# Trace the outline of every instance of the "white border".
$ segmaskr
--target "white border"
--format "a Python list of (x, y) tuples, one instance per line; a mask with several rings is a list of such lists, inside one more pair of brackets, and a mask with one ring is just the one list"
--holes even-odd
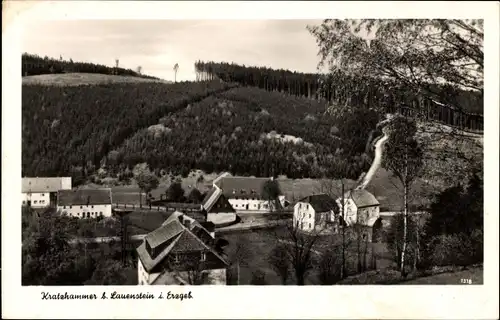
[[(79, 1), (34, 3), (15, 0), (3, 3), (2, 66), (2, 316), (6, 318), (97, 318), (284, 318), (442, 318), (463, 319), (498, 318), (498, 136), (499, 102), (498, 97), (499, 79), (499, 4), (494, 2), (281, 2), (157, 2)], [(20, 198), (21, 131), (20, 127), (21, 113), (20, 56), (19, 29), (23, 22), (35, 19), (233, 19), (361, 18), (485, 18), (485, 180), (485, 266), (483, 286), (381, 286), (285, 287), (201, 287), (192, 289), (195, 299), (181, 302), (155, 300), (93, 301), (76, 301), (66, 300), (42, 301), (39, 294), (44, 288), (20, 287), (21, 271), (21, 241), (19, 208)], [(53, 287), (50, 292), (86, 292), (100, 295), (102, 291), (138, 292), (142, 289), (151, 292), (165, 291), (170, 288), (110, 287)], [(188, 290), (186, 286), (176, 290)]]

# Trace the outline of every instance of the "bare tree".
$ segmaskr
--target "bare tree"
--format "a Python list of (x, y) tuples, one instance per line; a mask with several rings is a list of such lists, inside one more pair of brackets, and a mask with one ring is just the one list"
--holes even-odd
[(269, 263), (273, 269), (280, 277), (282, 284), (284, 285), (286, 284), (290, 274), (290, 262), (287, 255), (288, 255), (285, 245), (281, 244), (277, 244), (273, 249), (270, 254), (268, 258)]
[(241, 284), (240, 283), (240, 270), (241, 266), (247, 266), (249, 261), (252, 259), (253, 253), (248, 246), (243, 240), (242, 238), (238, 238), (233, 249), (228, 254), (230, 262), (232, 266), (236, 266), (237, 272), (237, 285)]
[(176, 77), (179, 67), (178, 63), (176, 63), (173, 68), (174, 72), (174, 82), (176, 82)]
[(319, 272), (318, 279), (322, 285), (331, 285), (335, 284), (342, 279), (341, 276), (342, 261), (341, 260), (341, 246), (335, 245), (332, 248), (323, 253), (319, 260)]
[(169, 257), (168, 264), (169, 271), (173, 273), (176, 277), (190, 285), (198, 285), (209, 284), (210, 280), (209, 274), (206, 269), (206, 263), (201, 260), (201, 253), (198, 255), (194, 253), (187, 253), (189, 254), (178, 255), (177, 257), (173, 255)]
[(307, 274), (314, 267), (314, 259), (313, 254), (318, 254), (320, 253), (313, 248), (319, 237), (320, 233), (321, 232), (315, 229), (311, 232), (306, 233), (301, 231), (299, 227), (300, 220), (295, 222), (286, 224), (284, 228), (276, 228), (274, 234), (280, 244), (282, 243), (294, 272), (297, 285), (304, 285)]

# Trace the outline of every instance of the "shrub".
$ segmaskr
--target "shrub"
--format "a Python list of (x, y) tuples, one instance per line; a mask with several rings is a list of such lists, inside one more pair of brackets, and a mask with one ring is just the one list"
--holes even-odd
[[(477, 234), (474, 239), (462, 233), (458, 234), (442, 235), (434, 237), (431, 242), (428, 249), (428, 259), (431, 264), (437, 266), (453, 265), (464, 266), (476, 263), (482, 260), (482, 244), (480, 244)], [(478, 252), (477, 247), (481, 247)]]

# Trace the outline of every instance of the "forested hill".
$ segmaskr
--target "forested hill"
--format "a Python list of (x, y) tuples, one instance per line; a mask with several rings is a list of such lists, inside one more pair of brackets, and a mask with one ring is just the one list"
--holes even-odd
[(482, 93), (468, 90), (462, 90), (449, 86), (428, 85), (429, 89), (433, 94), (424, 96), (416, 94), (414, 89), (406, 85), (392, 81), (372, 78), (368, 75), (356, 77), (346, 75), (340, 71), (327, 74), (310, 74), (294, 72), (287, 70), (278, 70), (262, 67), (251, 67), (235, 64), (197, 61), (195, 65), (196, 76), (198, 80), (205, 80), (220, 79), (245, 85), (253, 86), (270, 91), (278, 91), (309, 98), (325, 100), (336, 106), (351, 105), (362, 105), (382, 111), (389, 112), (414, 112), (419, 109), (420, 115), (430, 120), (435, 120), (466, 129), (482, 130), (483, 98)]
[(367, 137), (378, 121), (378, 113), (362, 109), (337, 121), (324, 113), (325, 107), (323, 102), (250, 87), (242, 87), (217, 80), (169, 84), (151, 83), (94, 85), (67, 87), (32, 85), (23, 85), (22, 114), (22, 176), (51, 176), (72, 175), (77, 183), (103, 167), (116, 176), (125, 176), (136, 163), (147, 162), (158, 174), (161, 169), (186, 176), (191, 169), (202, 169), (208, 173), (226, 170), (236, 174), (264, 176), (285, 174), (291, 177), (349, 176), (356, 177), (369, 166), (370, 158), (364, 154)]
[(129, 76), (159, 80), (158, 78), (141, 74), (135, 71), (118, 67), (111, 67), (103, 65), (83, 62), (73, 62), (72, 58), (69, 61), (62, 58), (58, 59), (46, 57), (41, 57), (37, 55), (26, 53), (22, 54), (22, 76), (40, 75), (47, 74), (76, 73), (91, 73), (111, 75)]

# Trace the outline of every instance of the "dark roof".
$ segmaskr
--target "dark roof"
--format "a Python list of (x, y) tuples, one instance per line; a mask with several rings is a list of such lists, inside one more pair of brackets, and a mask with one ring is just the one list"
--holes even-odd
[(242, 197), (249, 197), (262, 198), (262, 190), (265, 182), (271, 180), (271, 178), (240, 177), (223, 177), (215, 184), (222, 189), (223, 193), (227, 198)]
[(68, 190), (58, 190), (57, 202), (59, 206), (78, 205), (89, 205), (112, 204), (111, 191), (110, 187), (105, 189), (90, 189)]
[(304, 198), (299, 201), (299, 202), (308, 203), (311, 205), (316, 212), (326, 212), (332, 210), (334, 210), (338, 208), (338, 206), (335, 200), (329, 196), (325, 194), (314, 194), (316, 195), (311, 195)]
[(149, 244), (152, 249), (180, 234), (184, 229), (180, 222), (177, 220), (175, 220), (170, 223), (163, 225), (159, 228), (153, 231), (146, 236), (145, 239)]
[(222, 190), (217, 187), (214, 186), (206, 195), (203, 200), (202, 203), (203, 208), (208, 212), (217, 201), (222, 193)]
[[(148, 234), (144, 239), (140, 246), (136, 249), (139, 257), (145, 269), (149, 272), (159, 264), (170, 253), (177, 253), (203, 250), (205, 249), (210, 251), (224, 263), (228, 263), (216, 252), (212, 246), (213, 237), (210, 234), (202, 225), (191, 218), (185, 215), (180, 212), (176, 211), (163, 223), (161, 227)], [(163, 244), (167, 245), (153, 260), (146, 248), (146, 241), (152, 247), (157, 247)], [(187, 220), (191, 222), (189, 228), (180, 221)]]
[(63, 179), (72, 179), (68, 177), (23, 177), (22, 180), (22, 193), (35, 192), (35, 193), (46, 192), (56, 192), (63, 189), (64, 187)]
[(186, 203), (178, 203), (168, 202), (161, 204), (165, 207), (169, 208), (182, 209), (186, 209), (199, 210), (201, 209), (201, 205), (200, 204)]
[(376, 199), (374, 195), (367, 191), (363, 189), (359, 189), (357, 190), (351, 190), (345, 193), (344, 196), (347, 200), (347, 198), (351, 198), (354, 202), (358, 208), (365, 207), (374, 206), (379, 205), (379, 201)]
[(200, 225), (205, 228), (208, 232), (214, 232), (215, 230), (215, 224), (213, 222), (209, 221), (204, 221), (206, 222), (201, 222)]

